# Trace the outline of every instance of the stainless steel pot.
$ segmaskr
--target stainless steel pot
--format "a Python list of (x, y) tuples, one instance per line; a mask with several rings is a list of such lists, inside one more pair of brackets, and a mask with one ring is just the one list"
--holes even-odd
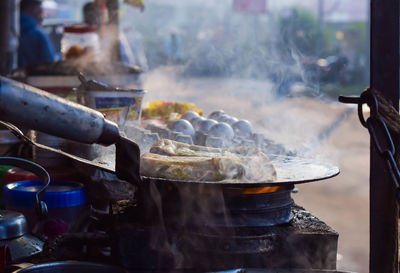
[(16, 263), (26, 261), (33, 255), (37, 254), (42, 251), (43, 242), (35, 237), (28, 234), (27, 222), (23, 214), (16, 212), (4, 210), (0, 210), (0, 246), (7, 246), (10, 250), (11, 258), (13, 263)]

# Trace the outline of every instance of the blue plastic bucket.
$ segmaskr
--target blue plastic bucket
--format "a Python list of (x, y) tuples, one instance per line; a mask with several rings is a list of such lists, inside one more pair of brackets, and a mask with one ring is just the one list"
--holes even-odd
[[(83, 211), (86, 207), (87, 200), (86, 197), (86, 191), (83, 185), (77, 182), (65, 181), (51, 181), (50, 185), (46, 188), (46, 193), (42, 199), (46, 204), (48, 208), (48, 214), (45, 221), (53, 221), (57, 227), (53, 228), (50, 227), (49, 233), (52, 235), (57, 235), (66, 232)], [(20, 212), (24, 214), (27, 219), (28, 224), (31, 229), (33, 229), (39, 220), (34, 208), (34, 201), (36, 193), (39, 189), (43, 187), (43, 182), (36, 180), (31, 181), (21, 181), (10, 183), (4, 186), (3, 191), (4, 200), (6, 209)]]

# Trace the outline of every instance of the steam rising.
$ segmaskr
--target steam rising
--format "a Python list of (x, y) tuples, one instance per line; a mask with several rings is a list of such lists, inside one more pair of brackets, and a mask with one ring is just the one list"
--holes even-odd
[[(287, 150), (302, 151), (298, 156), (315, 157), (315, 148), (322, 148), (319, 144), (324, 142), (329, 135), (316, 139), (326, 125), (335, 122), (331, 115), (325, 115), (326, 109), (319, 107), (311, 98), (320, 98), (320, 84), (314, 75), (303, 69), (302, 60), (308, 56), (321, 54), (316, 21), (316, 1), (305, 1), (294, 8), (295, 1), (267, 1), (267, 13), (255, 14), (234, 12), (231, 1), (196, 1), (176, 2), (156, 0), (148, 3), (143, 13), (126, 6), (122, 17), (122, 28), (129, 41), (132, 34), (132, 45), (140, 32), (145, 47), (150, 70), (145, 76), (144, 88), (149, 90), (144, 101), (182, 101), (193, 102), (207, 114), (220, 108), (232, 116), (250, 121), (258, 132), (277, 143), (283, 144)], [(335, 156), (333, 152), (322, 149), (317, 152), (320, 159), (322, 150), (332, 161)], [(330, 110), (339, 111), (331, 102), (323, 104)], [(303, 28), (298, 27), (304, 13), (306, 24)], [(306, 44), (307, 40), (313, 40), (316, 44)], [(305, 7), (312, 10), (308, 13), (303, 11)], [(126, 16), (132, 13), (136, 16)]]
[[(207, 114), (218, 109), (222, 109), (232, 116), (251, 121), (256, 131), (277, 143), (283, 144), (287, 150), (294, 150), (298, 158), (310, 158), (317, 161), (335, 161), (335, 153), (326, 149), (323, 144), (331, 131), (342, 122), (352, 110), (345, 111), (328, 101), (316, 103), (313, 98), (320, 96), (319, 84), (302, 69), (301, 61), (306, 53), (293, 41), (294, 37), (285, 35), (278, 30), (279, 12), (254, 16), (234, 13), (231, 9), (230, 1), (149, 1), (144, 14), (126, 7), (126, 14), (134, 14), (135, 18), (122, 16), (122, 26), (128, 40), (135, 41), (139, 29), (143, 35), (142, 42), (147, 43), (147, 56), (150, 69), (145, 78), (144, 87), (148, 92), (144, 100), (151, 101), (159, 100), (193, 102)], [(156, 224), (152, 230), (151, 247), (173, 258), (174, 268), (181, 268), (185, 254), (176, 244), (181, 238), (171, 238), (170, 229), (183, 238), (189, 236), (194, 247), (204, 243), (194, 238), (192, 233), (202, 233), (227, 236), (236, 234), (234, 229), (220, 229), (230, 225), (231, 219), (226, 207), (224, 192), (204, 186), (172, 188), (173, 192), (164, 186), (158, 186), (151, 183), (149, 187), (149, 193), (155, 208), (153, 211)], [(249, 161), (249, 171), (257, 171), (260, 159), (255, 158)], [(326, 111), (333, 111), (336, 115), (325, 115)], [(216, 219), (220, 219), (220, 223), (212, 222)]]
[[(230, 220), (227, 214), (224, 203), (224, 198), (222, 191), (203, 186), (192, 187), (181, 185), (178, 190), (175, 188), (167, 190), (162, 186), (151, 183), (149, 184), (151, 200), (157, 211), (157, 215), (153, 215), (155, 224), (151, 230), (151, 236), (150, 247), (158, 252), (161, 257), (167, 257), (169, 267), (174, 269), (195, 268), (195, 264), (191, 262), (187, 252), (193, 253), (195, 249), (208, 246), (195, 234), (209, 234), (226, 236), (233, 235), (233, 230), (221, 230), (220, 226), (229, 226)], [(217, 227), (215, 219), (219, 219), (219, 223)]]

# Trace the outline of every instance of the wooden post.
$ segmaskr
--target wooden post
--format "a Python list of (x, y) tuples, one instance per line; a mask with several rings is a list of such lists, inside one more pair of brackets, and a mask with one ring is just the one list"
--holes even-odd
[[(398, 273), (398, 206), (395, 194), (395, 190), (392, 179), (387, 169), (385, 161), (378, 153), (371, 141), (370, 166), (370, 273)], [(400, 1), (396, 0), (371, 0), (370, 65), (370, 85), (381, 92), (386, 99), (390, 100), (395, 108), (399, 110), (399, 19)], [(396, 148), (398, 149), (398, 139), (394, 139)]]

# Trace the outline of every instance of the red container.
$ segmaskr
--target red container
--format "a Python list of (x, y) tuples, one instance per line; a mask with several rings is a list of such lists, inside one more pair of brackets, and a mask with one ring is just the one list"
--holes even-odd
[(28, 171), (24, 170), (20, 168), (15, 167), (8, 170), (5, 174), (4, 180), (4, 184), (6, 184), (14, 182), (30, 180), (37, 180), (41, 179), (34, 174)]

